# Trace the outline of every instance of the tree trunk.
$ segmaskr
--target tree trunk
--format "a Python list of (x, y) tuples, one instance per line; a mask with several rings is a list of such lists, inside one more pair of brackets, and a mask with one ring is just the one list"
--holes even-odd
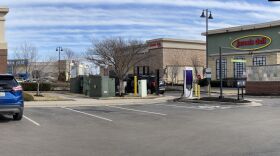
[(119, 82), (119, 96), (122, 96), (124, 92), (124, 81), (120, 79)]
[(40, 95), (40, 91), (39, 86), (40, 88), (40, 84), (41, 83), (37, 82), (37, 91), (36, 95), (39, 96)]

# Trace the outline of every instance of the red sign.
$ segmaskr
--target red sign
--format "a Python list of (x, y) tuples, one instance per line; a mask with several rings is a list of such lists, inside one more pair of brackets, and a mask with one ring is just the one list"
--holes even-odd
[(231, 46), (236, 49), (241, 50), (255, 50), (267, 47), (271, 42), (271, 38), (268, 37), (263, 35), (250, 35), (246, 36), (240, 37), (232, 41)]
[(161, 47), (161, 43), (159, 42), (155, 42), (153, 43), (149, 43), (149, 47), (150, 49), (155, 48), (160, 48)]
[(256, 45), (265, 44), (267, 43), (267, 38), (264, 37), (260, 38), (262, 39), (258, 38), (254, 40), (250, 39), (251, 40), (242, 40), (244, 41), (240, 40), (237, 40), (236, 47), (238, 48), (242, 46)]

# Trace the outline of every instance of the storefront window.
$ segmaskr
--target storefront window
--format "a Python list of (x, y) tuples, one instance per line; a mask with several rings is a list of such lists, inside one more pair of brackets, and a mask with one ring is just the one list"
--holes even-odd
[(253, 66), (262, 66), (266, 65), (266, 57), (264, 56), (254, 56), (253, 61)]
[[(246, 67), (244, 62), (234, 62), (234, 78), (240, 78), (244, 77), (246, 69)], [(238, 60), (245, 60), (245, 58), (243, 57), (236, 57), (233, 59)]]
[[(227, 68), (227, 60), (226, 59), (222, 59), (222, 78), (226, 78)], [(217, 59), (216, 62), (216, 79), (220, 79), (220, 75), (219, 62), (221, 60)]]

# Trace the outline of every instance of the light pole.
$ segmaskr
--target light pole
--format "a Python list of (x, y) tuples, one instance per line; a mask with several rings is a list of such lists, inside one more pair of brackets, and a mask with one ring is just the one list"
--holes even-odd
[(224, 47), (219, 47), (219, 71), (220, 85), (220, 94), (219, 99), (223, 99), (223, 88), (222, 73), (222, 48)]
[(206, 66), (208, 69), (208, 19), (213, 19), (213, 17), (211, 11), (208, 10), (208, 9), (204, 9), (206, 10), (203, 10), (201, 16), (199, 17), (207, 19), (206, 20)]
[(60, 63), (61, 65), (60, 60), (61, 52), (63, 51), (62, 47), (57, 47), (56, 50), (57, 51), (59, 52), (59, 60), (58, 64), (59, 62), (58, 69), (59, 67), (59, 71), (58, 78), (60, 76), (61, 68), (60, 67)]

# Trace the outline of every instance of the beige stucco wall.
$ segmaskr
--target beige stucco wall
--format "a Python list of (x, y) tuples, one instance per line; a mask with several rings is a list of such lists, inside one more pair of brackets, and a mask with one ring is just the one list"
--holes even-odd
[(0, 7), (0, 65), (1, 63), (0, 69), (0, 73), (6, 73), (7, 71), (7, 53), (8, 53), (6, 40), (5, 39), (5, 16), (8, 12), (9, 10), (8, 8)]
[(5, 16), (8, 12), (9, 10), (8, 8), (0, 7), (0, 49), (7, 49), (7, 44), (5, 38)]
[(176, 83), (182, 83), (183, 81), (183, 73), (184, 67), (194, 67), (192, 59), (193, 60), (198, 64), (197, 70), (199, 75), (203, 76), (203, 68), (205, 67), (206, 57), (205, 52), (204, 50), (184, 49), (167, 48), (163, 49), (163, 68), (167, 69), (166, 73), (165, 74), (165, 81), (168, 82), (172, 82), (171, 76), (170, 75), (170, 71), (172, 70), (169, 70), (170, 66), (179, 66), (179, 70), (177, 78)]
[(149, 66), (150, 70), (150, 74), (155, 74), (155, 69), (160, 69), (160, 76), (165, 79), (166, 83), (171, 81), (170, 73), (169, 75), (171, 65), (172, 66), (178, 66), (179, 69), (177, 81), (179, 83), (183, 80), (183, 76), (182, 72), (185, 66), (193, 66), (192, 62), (192, 58), (193, 59), (197, 58), (197, 62), (199, 67), (199, 74), (203, 77), (202, 73), (203, 67), (205, 67), (206, 58), (205, 49), (205, 43), (201, 41), (178, 40), (174, 39), (157, 39), (149, 41), (148, 42), (148, 46), (151, 42), (155, 46), (149, 47), (149, 51), (151, 54), (153, 56), (137, 64), (136, 66)]
[(155, 74), (155, 70), (159, 69), (163, 69), (163, 48), (155, 48), (157, 49), (153, 49), (149, 50), (149, 54), (147, 54), (151, 56), (149, 58), (142, 61), (135, 66), (149, 66), (150, 68), (150, 72), (151, 74)]

